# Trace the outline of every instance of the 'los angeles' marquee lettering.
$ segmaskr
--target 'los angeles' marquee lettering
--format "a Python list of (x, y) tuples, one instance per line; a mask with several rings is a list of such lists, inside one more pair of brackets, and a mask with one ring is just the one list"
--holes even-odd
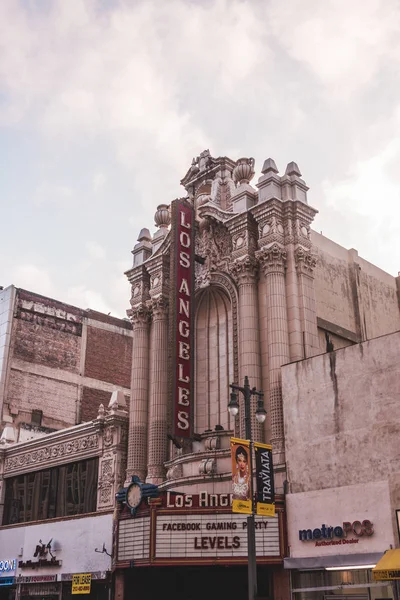
[(190, 438), (192, 434), (192, 395), (193, 383), (192, 378), (193, 368), (192, 363), (193, 327), (192, 300), (194, 292), (194, 272), (193, 268), (194, 254), (194, 240), (193, 236), (194, 220), (193, 207), (181, 201), (175, 201), (176, 261), (175, 265), (176, 297), (174, 318), (175, 330), (175, 341), (174, 364), (175, 375), (173, 388), (174, 392), (175, 415), (174, 420), (174, 436)]

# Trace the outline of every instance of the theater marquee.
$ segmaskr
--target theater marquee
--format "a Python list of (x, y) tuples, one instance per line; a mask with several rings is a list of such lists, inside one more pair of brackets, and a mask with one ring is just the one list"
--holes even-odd
[[(230, 512), (219, 512), (207, 509), (201, 511), (167, 510), (163, 509), (150, 511), (150, 515), (134, 518), (128, 518), (119, 521), (117, 562), (119, 567), (129, 566), (173, 564), (245, 564), (247, 560), (247, 519), (245, 515), (234, 514)], [(282, 520), (284, 514), (280, 512), (278, 517), (256, 517), (256, 543), (257, 561), (264, 564), (281, 562), (284, 551)]]

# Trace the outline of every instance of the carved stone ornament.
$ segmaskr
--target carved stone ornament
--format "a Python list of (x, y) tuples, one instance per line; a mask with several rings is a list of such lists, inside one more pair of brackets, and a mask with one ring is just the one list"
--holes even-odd
[(150, 321), (150, 312), (147, 306), (143, 304), (141, 304), (127, 311), (127, 316), (131, 319), (132, 323), (134, 329), (140, 328), (148, 325)]
[(310, 250), (306, 250), (300, 246), (295, 250), (295, 262), (298, 273), (306, 274), (310, 276), (312, 275), (314, 270), (317, 263), (317, 258), (315, 254)]
[(169, 480), (179, 479), (183, 477), (183, 471), (182, 464), (175, 464), (169, 468), (166, 475), (168, 481)]
[(78, 460), (80, 454), (85, 455), (91, 450), (97, 450), (99, 439), (97, 433), (79, 438), (64, 442), (51, 445), (35, 450), (24, 452), (15, 456), (6, 457), (4, 471), (8, 473), (21, 470), (21, 469), (28, 470), (27, 467), (42, 464), (64, 463), (67, 459)]
[(256, 279), (258, 272), (258, 263), (256, 259), (251, 256), (247, 255), (241, 259), (237, 259), (229, 266), (229, 270), (232, 276), (236, 281), (238, 285), (250, 283), (254, 283)]
[(285, 268), (286, 264), (287, 254), (284, 248), (277, 244), (270, 245), (272, 246), (265, 247), (260, 250), (256, 252), (256, 256), (265, 275), (272, 273), (284, 273)]
[(196, 237), (196, 253), (205, 259), (204, 264), (196, 263), (195, 268), (195, 275), (196, 287), (200, 288), (209, 286), (210, 280), (210, 273), (219, 270), (226, 271), (228, 266), (232, 243), (229, 233), (224, 226), (208, 221), (206, 221), (201, 229), (201, 234)]
[(214, 437), (209, 437), (205, 439), (205, 441), (204, 445), (206, 450), (215, 450), (220, 448), (220, 437), (216, 436)]
[(98, 485), (99, 495), (99, 504), (104, 506), (109, 504), (113, 502), (113, 491), (115, 476), (114, 468), (115, 464), (115, 460), (113, 456), (105, 455), (102, 460), (100, 466), (100, 473)]
[(103, 438), (103, 443), (105, 447), (109, 447), (112, 446), (113, 442), (113, 432), (111, 427), (106, 427), (104, 431)]
[(215, 473), (216, 471), (216, 462), (214, 458), (212, 458), (202, 459), (199, 465), (199, 474), (206, 475), (211, 475)]
[(153, 321), (167, 318), (169, 305), (168, 299), (164, 296), (161, 295), (151, 299), (148, 303), (150, 309), (152, 313)]

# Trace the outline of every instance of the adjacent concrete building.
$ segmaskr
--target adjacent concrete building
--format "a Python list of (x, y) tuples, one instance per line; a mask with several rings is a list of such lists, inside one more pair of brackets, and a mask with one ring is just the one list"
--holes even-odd
[(287, 568), (292, 569), (292, 580), (295, 597), (321, 598), (334, 588), (335, 593), (364, 594), (366, 598), (391, 598), (393, 591), (387, 582), (373, 582), (370, 570), (388, 549), (400, 545), (398, 513), (400, 507), (400, 331), (352, 346), (284, 366), (282, 370), (287, 471), (287, 489), (286, 500), (289, 548), (289, 556), (285, 561)]

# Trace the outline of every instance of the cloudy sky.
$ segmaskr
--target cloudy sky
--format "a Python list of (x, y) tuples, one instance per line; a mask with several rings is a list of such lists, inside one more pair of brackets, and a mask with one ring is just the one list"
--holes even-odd
[(400, 1), (392, 0), (0, 0), (0, 197), (2, 226), (0, 240), (0, 284), (23, 287), (84, 308), (88, 307), (123, 317), (129, 305), (129, 286), (123, 274), (131, 265), (131, 250), (142, 227), (155, 231), (153, 216), (157, 205), (184, 194), (179, 182), (195, 156), (208, 147), (213, 156), (255, 157), (257, 178), (265, 158), (273, 157), (282, 173), (289, 161), (296, 160), (310, 189), (309, 202), (320, 211), (314, 228), (396, 276), (400, 268)]

